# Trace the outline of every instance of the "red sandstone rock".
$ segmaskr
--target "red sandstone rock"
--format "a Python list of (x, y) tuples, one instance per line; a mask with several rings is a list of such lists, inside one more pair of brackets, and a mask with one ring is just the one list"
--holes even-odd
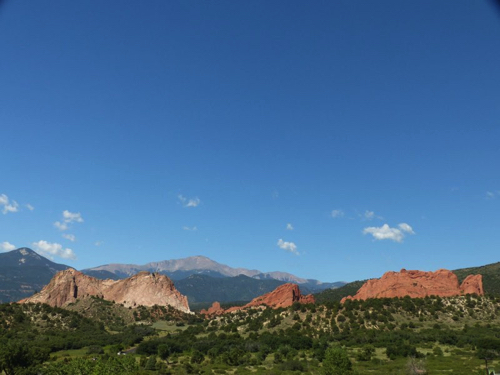
[(216, 301), (212, 305), (208, 310), (204, 310), (204, 309), (199, 312), (203, 315), (207, 315), (211, 316), (216, 315), (220, 315), (224, 313), (224, 309), (222, 309), (220, 303)]
[(482, 281), (482, 275), (468, 275), (462, 283), (460, 287), (461, 290), (463, 294), (471, 294), (484, 295), (484, 291)]
[[(303, 303), (315, 303), (314, 295), (310, 295), (302, 296), (300, 290), (297, 284), (288, 283), (280, 286), (271, 292), (258, 297), (257, 297), (247, 304), (243, 306), (235, 306), (223, 311), (217, 301), (208, 311), (204, 310), (200, 313), (208, 315), (218, 315), (246, 309), (263, 305), (276, 309), (282, 307), (290, 307), (294, 302)], [(213, 314), (209, 313), (212, 308), (217, 312)], [(216, 309), (218, 304), (218, 309)]]
[(341, 303), (348, 299), (361, 300), (372, 298), (389, 298), (409, 296), (412, 298), (420, 298), (432, 295), (444, 297), (448, 297), (471, 293), (482, 295), (484, 294), (481, 275), (468, 276), (460, 286), (456, 275), (449, 270), (441, 269), (435, 272), (427, 272), (415, 270), (407, 271), (403, 269), (399, 272), (387, 272), (379, 279), (373, 279), (366, 282), (358, 291), (354, 297), (350, 296), (343, 298)]
[(163, 306), (168, 305), (186, 313), (190, 313), (187, 298), (177, 291), (173, 283), (168, 277), (156, 273), (142, 272), (123, 280), (101, 280), (88, 276), (71, 268), (66, 270), (58, 272), (49, 283), (39, 293), (18, 302), (22, 303), (46, 303), (52, 306), (60, 307), (75, 301), (79, 298), (90, 296), (97, 296), (107, 300), (112, 300), (127, 307), (134, 307), (139, 305), (150, 306), (156, 305)]

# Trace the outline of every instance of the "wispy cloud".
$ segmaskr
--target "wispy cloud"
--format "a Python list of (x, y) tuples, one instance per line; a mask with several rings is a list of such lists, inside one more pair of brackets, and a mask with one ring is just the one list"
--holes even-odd
[(16, 246), (6, 241), (1, 243), (0, 244), (0, 249), (3, 251), (11, 251), (17, 248), (16, 247)]
[(6, 214), (10, 212), (18, 212), (19, 208), (19, 204), (15, 201), (14, 200), (10, 200), (7, 195), (1, 193), (0, 198), (0, 206), (2, 209), (2, 214)]
[(76, 239), (75, 235), (71, 234), (62, 234), (62, 237), (72, 242), (75, 242), (76, 240)]
[(29, 204), (25, 204), (26, 208), (28, 208), (28, 210), (33, 211), (35, 209), (32, 205), (28, 203)]
[(341, 218), (345, 216), (343, 215), (345, 215), (343, 210), (339, 209), (334, 209), (333, 211), (332, 209), (331, 216), (334, 218)]
[(55, 227), (60, 230), (63, 231), (67, 230), (69, 228), (70, 224), (75, 222), (80, 223), (84, 222), (83, 217), (82, 219), (81, 213), (73, 213), (67, 210), (63, 210), (63, 219), (60, 221), (56, 221), (54, 224)]
[(186, 231), (196, 231), (199, 229), (195, 226), (191, 227), (187, 226), (183, 226), (182, 229)]
[(359, 214), (361, 220), (369, 221), (375, 219), (383, 220), (383, 217), (378, 215), (373, 211), (368, 210), (364, 210), (366, 211), (362, 214)]
[(292, 253), (296, 255), (299, 255), (299, 252), (297, 251), (297, 247), (295, 243), (291, 242), (287, 242), (282, 240), (283, 239), (279, 239), (277, 243), (278, 246), (282, 249)]
[(388, 224), (385, 224), (380, 227), (368, 227), (363, 229), (363, 234), (371, 234), (375, 240), (390, 240), (401, 243), (405, 237), (406, 234), (415, 234), (411, 226), (406, 223), (400, 223), (397, 228), (390, 227)]
[(51, 243), (41, 240), (32, 244), (35, 250), (43, 255), (47, 256), (51, 258), (54, 256), (60, 257), (66, 259), (72, 259), (72, 260), (76, 259), (76, 256), (72, 249), (68, 248), (63, 248), (62, 244), (55, 243)]
[(64, 231), (68, 229), (68, 227), (67, 223), (58, 221), (56, 221), (55, 223), (54, 221), (54, 226), (58, 229), (62, 231)]
[(84, 221), (80, 213), (73, 213), (67, 210), (63, 211), (63, 217), (65, 222), (69, 223), (73, 222), (77, 222), (81, 223)]
[(103, 243), (103, 241), (97, 241), (93, 244), (98, 247), (102, 245)]
[(286, 227), (286, 230), (290, 230), (290, 231), (294, 230), (294, 228), (292, 224), (290, 223), (288, 223)]
[(366, 220), (372, 220), (375, 216), (375, 215), (374, 211), (372, 211), (366, 210), (364, 214), (363, 215)]
[(495, 199), (500, 197), (500, 191), (487, 191), (486, 194), (486, 199)]
[(181, 203), (183, 206), (184, 207), (197, 207), (201, 202), (201, 201), (198, 197), (190, 198), (185, 197), (182, 195), (178, 195), (178, 198)]

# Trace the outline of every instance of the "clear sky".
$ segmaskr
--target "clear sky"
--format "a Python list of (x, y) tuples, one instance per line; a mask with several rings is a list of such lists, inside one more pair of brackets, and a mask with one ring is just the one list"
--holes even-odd
[(386, 270), (456, 268), (500, 262), (500, 13), (492, 2), (463, 0), (437, 1), (79, 1), (10, 1), (0, 4), (0, 251), (25, 246), (79, 269), (109, 263), (139, 263), (203, 255), (230, 266), (290, 272), (302, 277), (331, 281), (378, 277)]

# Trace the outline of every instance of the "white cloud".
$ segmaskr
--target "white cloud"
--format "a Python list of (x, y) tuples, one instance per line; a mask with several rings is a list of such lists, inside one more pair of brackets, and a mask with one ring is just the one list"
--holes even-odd
[(16, 246), (6, 241), (2, 243), (0, 243), (0, 249), (3, 251), (11, 251), (17, 248), (16, 247)]
[(334, 218), (340, 218), (344, 216), (344, 211), (340, 209), (334, 209), (336, 210), (332, 210), (331, 215)]
[(68, 227), (67, 223), (56, 221), (55, 223), (54, 221), (54, 226), (58, 229), (62, 231), (64, 231), (68, 229)]
[(406, 223), (401, 223), (398, 225), (400, 229), (404, 232), (411, 234), (415, 234), (411, 226)]
[(29, 203), (25, 205), (26, 207), (27, 208), (31, 211), (35, 210), (34, 209), (34, 207), (30, 204)]
[(80, 223), (84, 222), (83, 217), (82, 219), (81, 213), (73, 213), (67, 210), (63, 210), (63, 220), (61, 221), (56, 221), (54, 224), (55, 227), (62, 231), (64, 231), (68, 229), (70, 224), (74, 222)]
[(385, 224), (380, 227), (368, 227), (363, 229), (363, 234), (371, 234), (375, 240), (390, 240), (401, 243), (404, 238), (406, 233), (409, 234), (415, 234), (411, 226), (405, 223), (401, 223), (397, 226), (400, 228), (393, 228), (386, 224)]
[(197, 197), (191, 198), (189, 199), (185, 197), (182, 195), (178, 195), (178, 198), (184, 207), (197, 207), (201, 202), (201, 200)]
[(102, 245), (103, 243), (103, 241), (97, 241), (93, 244), (98, 247)]
[(19, 204), (15, 201), (14, 200), (10, 200), (7, 195), (1, 193), (0, 198), (0, 206), (4, 206), (2, 208), (2, 214), (6, 214), (10, 212), (18, 212), (19, 208)]
[(287, 242), (282, 240), (283, 239), (279, 239), (277, 243), (278, 246), (282, 249), (290, 252), (296, 255), (299, 255), (299, 252), (297, 251), (297, 247), (295, 243), (291, 242)]
[(383, 220), (383, 217), (378, 215), (373, 211), (367, 210), (365, 210), (365, 212), (361, 214), (358, 214), (358, 215), (362, 221), (369, 221), (374, 219)]
[(76, 259), (76, 255), (74, 253), (72, 249), (67, 248), (63, 248), (61, 244), (55, 243), (50, 243), (41, 239), (40, 241), (33, 243), (34, 248), (40, 253), (47, 256), (51, 257), (56, 256), (66, 259), (72, 259), (72, 260)]
[(191, 227), (185, 226), (183, 226), (182, 229), (186, 231), (196, 231), (198, 230), (196, 226)]
[(286, 230), (290, 230), (290, 231), (294, 230), (294, 228), (292, 224), (290, 223), (288, 223), (286, 227)]
[(84, 221), (80, 213), (73, 213), (67, 210), (63, 211), (63, 217), (65, 222), (69, 223), (73, 222), (77, 222), (81, 223)]
[(76, 240), (76, 239), (75, 235), (71, 234), (62, 234), (62, 237), (72, 242), (75, 242)]

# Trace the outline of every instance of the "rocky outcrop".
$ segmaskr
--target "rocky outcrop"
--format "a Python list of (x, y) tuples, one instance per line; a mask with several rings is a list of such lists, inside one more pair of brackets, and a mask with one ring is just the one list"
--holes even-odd
[(314, 295), (309, 295), (303, 296), (297, 284), (288, 283), (281, 285), (271, 292), (258, 297), (247, 304), (243, 306), (235, 306), (223, 311), (218, 302), (214, 302), (211, 308), (207, 310), (202, 310), (201, 313), (209, 316), (218, 315), (260, 306), (266, 306), (275, 309), (282, 307), (285, 308), (291, 306), (294, 302), (303, 303), (315, 303)]
[(403, 269), (399, 272), (387, 272), (379, 279), (368, 280), (358, 291), (355, 296), (349, 296), (342, 299), (341, 303), (348, 299), (359, 300), (365, 300), (371, 298), (391, 298), (408, 296), (412, 298), (421, 298), (433, 295), (444, 297), (448, 297), (462, 295), (468, 293), (482, 295), (484, 294), (481, 275), (469, 275), (460, 286), (457, 276), (449, 270), (441, 269), (434, 272), (427, 272), (415, 270), (408, 271)]
[(482, 275), (470, 275), (465, 278), (460, 287), (462, 293), (465, 294), (471, 294), (484, 295), (484, 292), (482, 280)]
[(224, 309), (221, 307), (220, 303), (216, 301), (211, 306), (211, 307), (206, 310), (204, 309), (199, 312), (203, 315), (213, 316), (220, 315), (224, 313)]
[(158, 305), (163, 306), (169, 305), (183, 312), (190, 313), (187, 297), (183, 296), (175, 287), (172, 281), (166, 276), (154, 273), (142, 272), (126, 279), (116, 281), (112, 280), (98, 280), (71, 268), (57, 273), (50, 282), (39, 293), (18, 302), (23, 303), (46, 303), (52, 306), (61, 307), (73, 302), (80, 298), (95, 296), (122, 304), (127, 307), (148, 306)]

